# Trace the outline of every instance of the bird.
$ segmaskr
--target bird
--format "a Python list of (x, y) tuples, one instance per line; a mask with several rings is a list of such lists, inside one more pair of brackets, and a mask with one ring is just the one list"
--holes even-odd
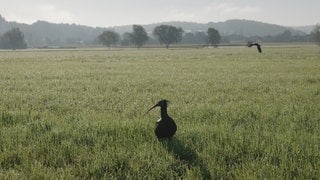
[(256, 43), (248, 42), (247, 45), (248, 47), (257, 46), (257, 49), (259, 53), (262, 53), (261, 45), (259, 43), (255, 42)]
[(171, 139), (176, 132), (177, 130), (177, 126), (175, 122), (167, 113), (167, 108), (169, 101), (165, 99), (161, 100), (156, 104), (150, 108), (147, 112), (148, 113), (154, 108), (159, 106), (161, 109), (161, 118), (156, 122), (154, 132), (158, 140), (167, 138), (170, 139)]

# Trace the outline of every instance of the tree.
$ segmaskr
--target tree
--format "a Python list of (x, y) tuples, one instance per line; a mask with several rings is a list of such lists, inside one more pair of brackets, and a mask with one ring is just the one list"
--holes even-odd
[(120, 44), (123, 46), (129, 46), (131, 43), (131, 33), (127, 32), (125, 32), (122, 36)]
[(12, 50), (19, 49), (23, 49), (27, 48), (27, 45), (24, 39), (24, 35), (20, 30), (19, 28), (14, 28), (10, 30), (3, 34), (0, 39), (0, 48), (7, 49), (14, 49)]
[(213, 45), (211, 46), (218, 47), (216, 46), (220, 43), (221, 37), (219, 31), (213, 28), (208, 28), (207, 35), (208, 33), (208, 44)]
[(189, 32), (187, 34), (186, 32), (183, 36), (182, 41), (183, 44), (195, 44), (195, 38), (193, 33)]
[(311, 31), (312, 36), (316, 43), (320, 46), (320, 24), (317, 24), (314, 28), (312, 32)]
[(139, 48), (143, 46), (146, 42), (148, 40), (148, 36), (147, 33), (143, 27), (139, 25), (133, 25), (133, 31), (130, 35), (131, 42), (134, 44), (135, 44), (135, 46)]
[(197, 42), (197, 44), (206, 44), (207, 42), (208, 37), (205, 32), (196, 32), (194, 36)]
[(207, 44), (207, 41), (208, 37), (205, 32), (199, 31), (200, 32), (190, 33), (192, 32), (185, 33), (182, 39), (182, 43), (189, 44)]
[(153, 31), (153, 35), (157, 37), (160, 43), (161, 44), (165, 44), (166, 48), (169, 48), (169, 45), (173, 43), (177, 43), (181, 41), (182, 39), (182, 35), (183, 31), (181, 28), (173, 27), (175, 26), (165, 25), (161, 25), (156, 27), (155, 28)]
[(283, 33), (276, 36), (277, 41), (282, 42), (290, 42), (292, 39), (292, 33), (291, 31), (287, 29), (288, 30), (283, 31)]
[(106, 30), (108, 31), (105, 31), (101, 34), (98, 36), (98, 38), (100, 42), (108, 47), (111, 47), (111, 45), (115, 45), (119, 42), (120, 38), (119, 34), (115, 33), (117, 32)]

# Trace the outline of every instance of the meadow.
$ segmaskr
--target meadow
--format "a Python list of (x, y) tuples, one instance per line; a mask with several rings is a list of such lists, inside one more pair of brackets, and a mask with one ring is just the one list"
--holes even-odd
[[(315, 46), (271, 46), (263, 48), (264, 52), (260, 55), (255, 49), (243, 47), (186, 49), (90, 49), (54, 50), (0, 51), (0, 179), (181, 179), (320, 179), (320, 48)], [(156, 109), (146, 114), (149, 108), (162, 98), (170, 101), (168, 112), (178, 125), (177, 133), (172, 140), (158, 141), (153, 132), (155, 122), (160, 116), (160, 110)]]

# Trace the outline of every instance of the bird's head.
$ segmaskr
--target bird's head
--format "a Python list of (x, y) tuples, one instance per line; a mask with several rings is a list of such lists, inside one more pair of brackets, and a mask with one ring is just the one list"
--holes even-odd
[(160, 106), (158, 107), (164, 107), (165, 109), (168, 105), (169, 101), (165, 99), (164, 99), (162, 100), (161, 100), (156, 104), (150, 108), (147, 112), (147, 113), (156, 107)]

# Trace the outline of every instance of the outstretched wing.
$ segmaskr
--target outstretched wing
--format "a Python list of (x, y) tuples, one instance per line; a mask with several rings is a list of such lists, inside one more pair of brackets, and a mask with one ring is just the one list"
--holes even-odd
[(261, 45), (257, 44), (257, 48), (260, 54), (261, 53), (262, 53)]

